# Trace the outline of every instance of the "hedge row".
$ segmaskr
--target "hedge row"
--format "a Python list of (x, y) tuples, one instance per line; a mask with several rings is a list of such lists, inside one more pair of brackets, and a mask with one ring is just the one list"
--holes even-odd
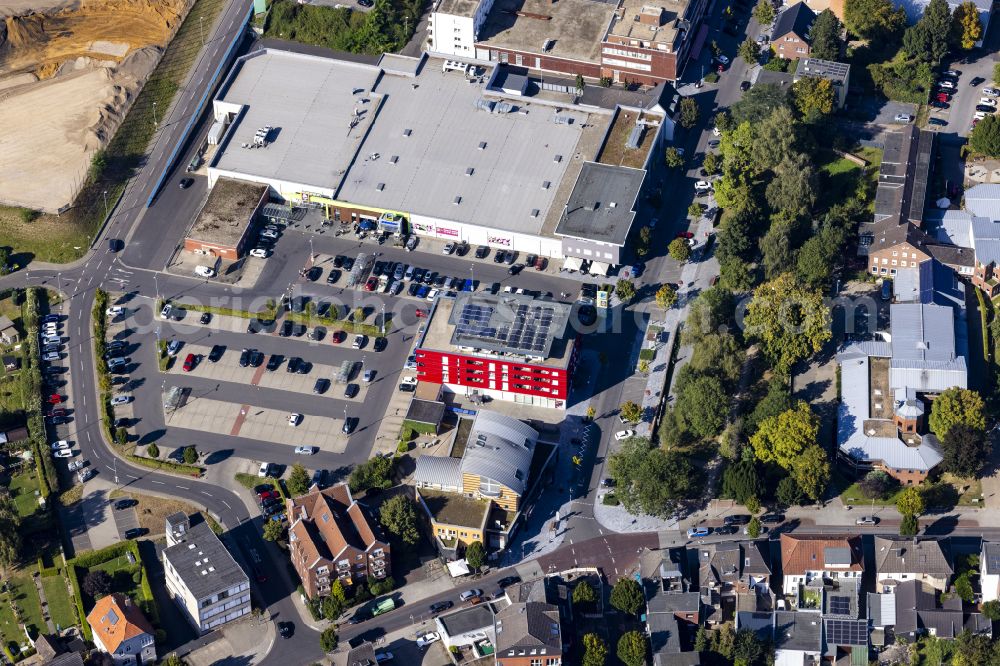
[(988, 310), (981, 290), (975, 289), (978, 300), (980, 316), (981, 318), (983, 360), (988, 363), (990, 360), (990, 330), (988, 324)]
[(125, 458), (130, 462), (153, 469), (181, 474), (198, 478), (205, 472), (205, 468), (200, 466), (177, 463), (145, 457), (138, 456), (131, 454), (126, 454)]

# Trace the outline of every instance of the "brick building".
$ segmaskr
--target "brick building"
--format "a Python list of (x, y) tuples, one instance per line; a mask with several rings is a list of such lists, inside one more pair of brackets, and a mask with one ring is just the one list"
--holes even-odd
[(244, 255), (260, 211), (269, 200), (268, 185), (246, 182), (224, 178), (216, 181), (202, 210), (192, 225), (184, 241), (184, 250), (230, 261), (234, 261)]
[(289, 546), (292, 563), (302, 582), (307, 595), (311, 600), (328, 594), (333, 580), (339, 579), (345, 587), (365, 582), (368, 578), (385, 579), (390, 573), (390, 546), (377, 531), (378, 525), (368, 517), (362, 507), (352, 496), (347, 484), (339, 484), (326, 489), (314, 491), (304, 496), (288, 500), (289, 532)]
[(780, 13), (776, 20), (772, 34), (771, 45), (779, 57), (791, 60), (805, 58), (810, 55), (810, 30), (817, 14), (804, 2), (798, 2)]

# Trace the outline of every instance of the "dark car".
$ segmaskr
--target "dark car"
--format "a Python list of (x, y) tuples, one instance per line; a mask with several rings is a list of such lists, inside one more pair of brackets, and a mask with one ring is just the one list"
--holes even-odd
[(193, 178), (184, 178), (179, 181), (179, 185), (180, 189), (186, 189), (190, 187), (193, 183)]
[(383, 337), (375, 337), (373, 343), (373, 348), (375, 352), (381, 352), (385, 350), (387, 346), (387, 338)]
[(342, 428), (342, 433), (349, 435), (354, 431), (357, 425), (358, 419), (354, 417), (349, 417), (345, 419), (344, 424)]
[(360, 6), (368, 8), (368, 7), (372, 7), (374, 3), (373, 0), (357, 0), (357, 1)]
[(493, 282), (490, 286), (488, 292), (494, 295), (500, 292), (501, 286), (499, 282)]
[(249, 361), (250, 367), (260, 367), (264, 362), (264, 354), (257, 350), (251, 350), (250, 357)]
[(250, 349), (243, 349), (240, 356), (239, 363), (240, 367), (246, 367), (249, 365), (250, 355)]
[(439, 276), (437, 272), (426, 271), (421, 280), (424, 285), (432, 285)]
[(346, 257), (342, 255), (336, 255), (333, 260), (333, 264), (335, 268), (343, 268)]
[(326, 332), (325, 328), (317, 326), (309, 334), (309, 339), (315, 341), (321, 341), (324, 337)]
[(498, 582), (498, 584), (501, 588), (505, 588), (521, 581), (520, 576), (512, 575), (501, 578)]
[(453, 602), (449, 600), (445, 600), (431, 604), (429, 608), (431, 613), (439, 613), (449, 609), (453, 606)]
[(353, 398), (358, 395), (359, 391), (359, 384), (350, 383), (346, 385), (344, 394), (346, 398)]
[(344, 257), (342, 269), (348, 271), (352, 270), (354, 263), (354, 259), (350, 257)]
[(508, 274), (514, 276), (519, 274), (523, 269), (525, 265), (519, 264), (513, 264), (508, 269)]
[(56, 416), (54, 417), (49, 417), (48, 421), (52, 425), (59, 425), (66, 424), (70, 422), (69, 418), (65, 416)]
[(750, 81), (743, 80), (740, 85), (740, 90), (745, 92), (746, 91), (750, 89), (751, 85)]
[(303, 360), (298, 364), (298, 366), (295, 373), (303, 375), (308, 374), (311, 370), (312, 364), (307, 361)]
[(411, 296), (416, 296), (419, 289), (420, 289), (421, 285), (414, 283), (410, 283), (408, 290), (408, 294)]
[(330, 385), (330, 381), (324, 378), (316, 379), (313, 389), (313, 393), (317, 394), (321, 394), (325, 393), (328, 389)]
[(494, 256), (494, 263), (499, 264), (503, 263), (507, 254), (505, 250), (498, 249)]
[(260, 495), (262, 493), (272, 491), (274, 487), (271, 483), (262, 483), (255, 486), (253, 490), (256, 494)]
[(226, 347), (223, 345), (214, 345), (211, 350), (207, 357), (209, 361), (214, 363), (221, 359), (225, 351)]
[(734, 525), (726, 525), (714, 529), (715, 534), (720, 535), (730, 535), (738, 533), (738, 528)]
[(308, 302), (308, 297), (303, 296), (299, 296), (291, 299), (290, 304), (291, 311), (295, 313), (301, 313), (304, 311), (306, 303)]
[(118, 252), (122, 248), (124, 244), (121, 240), (113, 238), (109, 238), (108, 241), (109, 250), (112, 252)]
[(284, 337), (289, 337), (292, 332), (293, 325), (291, 321), (286, 319), (279, 330), (279, 336)]
[(208, 312), (201, 313), (201, 315), (199, 320), (201, 324), (205, 325), (211, 322), (212, 315)]
[(122, 499), (114, 502), (114, 510), (121, 510), (129, 508), (139, 503), (133, 499)]
[(299, 366), (302, 361), (302, 359), (298, 357), (289, 357), (286, 367), (286, 371), (289, 373), (293, 373), (297, 372)]
[(932, 107), (940, 109), (946, 109), (950, 108), (950, 104), (946, 102), (934, 100), (929, 103)]
[(488, 246), (479, 246), (475, 252), (475, 257), (478, 259), (484, 259), (489, 255), (490, 249)]
[(139, 537), (142, 533), (141, 528), (132, 528), (124, 531), (124, 539), (133, 539)]
[(272, 372), (276, 370), (280, 366), (283, 359), (283, 356), (279, 354), (272, 354), (268, 360), (266, 367), (266, 370)]
[(939, 118), (929, 118), (928, 121), (929, 124), (939, 126), (947, 126), (947, 121), (943, 119)]
[[(292, 637), (294, 633), (294, 623), (288, 621), (278, 623), (278, 627), (279, 633), (282, 638), (287, 639)], [(359, 0), (359, 3), (364, 2), (370, 2), (373, 0)]]
[(766, 514), (761, 517), (760, 521), (765, 524), (775, 524), (779, 523), (784, 522), (785, 518), (784, 514), (778, 513), (773, 513), (771, 514)]
[(514, 263), (518, 255), (517, 251), (506, 251), (504, 259), (504, 263), (509, 266)]
[(982, 77), (975, 77), (969, 81), (969, 85), (972, 87), (976, 87), (984, 83), (986, 79)]
[(306, 278), (310, 281), (316, 282), (322, 275), (322, 270), (319, 266), (314, 266), (306, 271)]
[(724, 517), (724, 525), (747, 525), (751, 520), (751, 516), (746, 514), (738, 514), (736, 515), (728, 516)]
[(740, 33), (737, 28), (730, 23), (727, 22), (723, 28), (724, 33), (734, 37), (738, 37)]
[(326, 282), (329, 284), (334, 284), (339, 280), (341, 275), (340, 271), (334, 268), (330, 270), (329, 274), (328, 274)]
[(608, 477), (603, 479), (600, 484), (602, 488), (613, 488), (617, 485), (613, 478)]
[(991, 114), (996, 112), (996, 107), (989, 105), (980, 104), (975, 107), (976, 111)]

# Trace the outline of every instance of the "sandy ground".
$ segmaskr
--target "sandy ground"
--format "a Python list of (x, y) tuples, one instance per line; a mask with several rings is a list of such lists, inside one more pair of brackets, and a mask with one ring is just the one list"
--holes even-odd
[(0, 136), (0, 202), (53, 213), (71, 204), (85, 178), (92, 154), (107, 144), (179, 24), (191, 0), (0, 0), (0, 16), (9, 15), (0, 25), (0, 126), (6, 129)]

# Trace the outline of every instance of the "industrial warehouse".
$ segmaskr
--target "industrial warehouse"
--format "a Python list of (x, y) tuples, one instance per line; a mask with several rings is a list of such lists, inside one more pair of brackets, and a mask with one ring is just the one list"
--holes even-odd
[(272, 200), (320, 209), (332, 225), (353, 225), (489, 246), (557, 258), (573, 257), (606, 265), (617, 265), (629, 236), (651, 156), (672, 136), (673, 125), (662, 105), (665, 87), (601, 105), (538, 90), (527, 77), (503, 66), (481, 67), (455, 61), (385, 55), (376, 66), (266, 48), (239, 58), (213, 105), (219, 146), (208, 165), (210, 187), (222, 178), (268, 184)]

